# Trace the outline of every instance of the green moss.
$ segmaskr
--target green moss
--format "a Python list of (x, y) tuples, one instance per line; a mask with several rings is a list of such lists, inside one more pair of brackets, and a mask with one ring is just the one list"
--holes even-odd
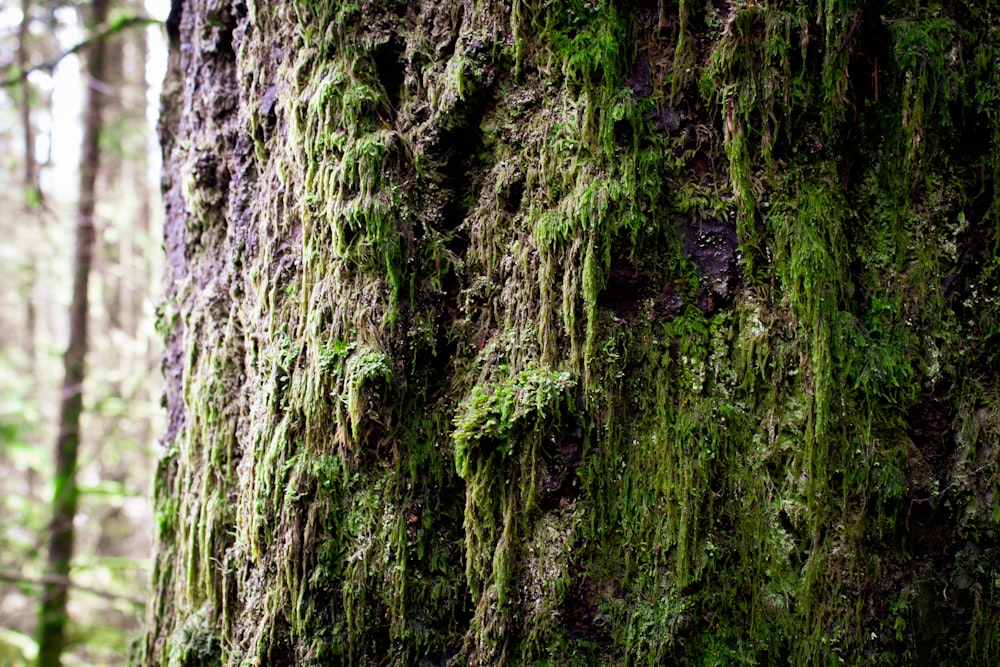
[(349, 426), (348, 430), (355, 441), (362, 441), (368, 422), (380, 423), (386, 418), (379, 414), (386, 398), (385, 393), (390, 386), (393, 378), (393, 371), (389, 357), (383, 353), (375, 350), (368, 349), (355, 352), (346, 362), (344, 389)]
[(509, 370), (501, 366), (494, 372), (501, 380), (485, 385), (475, 385), (469, 397), (459, 409), (455, 422), (456, 461), (460, 474), (468, 474), (471, 457), (478, 455), (490, 456), (488, 452), (480, 453), (482, 449), (493, 449), (505, 457), (516, 457), (515, 442), (523, 436), (523, 430), (531, 430), (551, 419), (558, 419), (566, 404), (568, 391), (573, 384), (569, 373), (542, 370), (534, 367), (525, 368), (510, 380), (504, 379)]
[[(507, 366), (488, 369), (491, 380), (474, 385), (455, 420), (455, 459), (458, 472), (466, 481), (467, 500), (465, 510), (466, 577), (476, 610), (466, 642), (466, 648), (472, 660), (500, 660), (505, 652), (496, 645), (499, 631), (517, 615), (518, 593), (514, 585), (521, 567), (519, 540), (532, 526), (532, 515), (538, 491), (542, 441), (569, 418), (573, 406), (569, 392), (573, 385), (570, 374), (529, 365), (511, 377)], [(534, 616), (533, 643), (547, 645), (552, 639), (546, 617)], [(558, 603), (558, 591), (547, 590), (538, 592), (551, 605)], [(557, 560), (546, 566), (552, 568), (566, 567)], [(544, 543), (538, 543), (535, 552), (545, 548)]]
[[(261, 182), (273, 188), (254, 221), (262, 242), (230, 289), (177, 296), (187, 342), (185, 431), (164, 463), (159, 535), (177, 554), (177, 571), (160, 565), (160, 581), (226, 637), (255, 615), (241, 655), (307, 664), (415, 664), (452, 655), (457, 662), (540, 664), (808, 664), (984, 661), (997, 652), (995, 467), (997, 302), (994, 196), (987, 180), (998, 168), (993, 56), (973, 55), (968, 29), (950, 10), (885, 7), (887, 21), (869, 25), (848, 2), (733, 5), (730, 15), (684, 1), (662, 26), (657, 11), (604, 2), (515, 2), (508, 17), (501, 5), (467, 4), (462, 20), (418, 9), (380, 13), (378, 3), (331, 7), (303, 3), (252, 11), (295, 32), (282, 80), (295, 90), (277, 109), (282, 141), (260, 135)], [(720, 276), (706, 271), (700, 232), (736, 221), (739, 251)], [(877, 99), (867, 69), (877, 58), (882, 79)], [(702, 25), (718, 34), (692, 39)]]
[(213, 627), (204, 610), (189, 615), (183, 624), (169, 641), (168, 656), (167, 664), (171, 667), (216, 667), (221, 666), (222, 648), (217, 629)]

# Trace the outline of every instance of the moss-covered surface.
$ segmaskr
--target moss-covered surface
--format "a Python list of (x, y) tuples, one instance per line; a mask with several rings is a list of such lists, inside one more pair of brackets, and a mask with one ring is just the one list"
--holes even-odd
[(1000, 437), (998, 246), (1000, 147), (1000, 7), (953, 2), (569, 2), (292, 2), (185, 3), (164, 110), (170, 296), (163, 309), (169, 426), (157, 482), (158, 551), (149, 631), (140, 662), (159, 665), (716, 664), (989, 664), (1000, 659), (1000, 550), (997, 454)]

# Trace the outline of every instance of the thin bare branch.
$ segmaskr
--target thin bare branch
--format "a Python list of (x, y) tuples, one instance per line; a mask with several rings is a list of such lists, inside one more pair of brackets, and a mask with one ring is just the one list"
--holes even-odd
[(104, 599), (125, 601), (138, 608), (145, 608), (145, 601), (139, 598), (112, 592), (104, 589), (82, 585), (73, 581), (68, 576), (48, 575), (37, 577), (31, 577), (17, 573), (0, 571), (0, 581), (5, 581), (16, 584), (21, 583), (39, 587), (54, 583), (63, 585), (74, 590), (91, 594)]
[(15, 85), (28, 77), (32, 72), (39, 71), (52, 72), (62, 60), (87, 48), (95, 42), (107, 39), (124, 30), (132, 27), (162, 24), (161, 20), (143, 16), (130, 16), (114, 22), (108, 28), (77, 44), (53, 59), (22, 71), (0, 82), (0, 87), (7, 87)]

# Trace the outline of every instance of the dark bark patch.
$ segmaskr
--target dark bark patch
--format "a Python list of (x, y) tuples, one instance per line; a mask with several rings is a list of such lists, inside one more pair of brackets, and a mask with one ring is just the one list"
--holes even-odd
[(664, 283), (656, 298), (655, 305), (655, 313), (657, 318), (669, 321), (675, 319), (685, 303), (676, 283), (672, 281)]
[(728, 0), (711, 0), (711, 5), (719, 16), (724, 17), (728, 17), (731, 13), (732, 3)]
[(599, 600), (602, 596), (602, 588), (594, 578), (578, 574), (576, 578), (577, 583), (567, 591), (563, 615), (565, 631), (570, 638), (581, 642), (592, 643), (605, 648), (611, 643), (607, 617), (600, 612)]
[(261, 101), (261, 106), (263, 125), (266, 130), (272, 130), (277, 121), (277, 116), (275, 110), (276, 104), (278, 97), (278, 89), (277, 85), (271, 85), (266, 89)]
[(519, 210), (523, 200), (524, 190), (524, 178), (522, 174), (518, 174), (500, 189), (499, 196), (502, 203), (504, 210), (510, 213), (515, 213)]
[(613, 124), (613, 132), (616, 143), (621, 146), (632, 146), (635, 134), (632, 124), (629, 119), (620, 119)]
[[(720, 180), (720, 175), (716, 169), (710, 156), (702, 151), (696, 151), (693, 157), (687, 163), (691, 174), (695, 182), (703, 186), (708, 186)], [(692, 133), (685, 134), (685, 146), (690, 149), (697, 145)]]
[(543, 467), (539, 482), (539, 506), (544, 511), (553, 511), (577, 495), (577, 488), (574, 483), (574, 474), (581, 462), (583, 450), (583, 430), (578, 424), (560, 433), (550, 436), (543, 446)]
[(651, 68), (647, 60), (639, 58), (634, 64), (626, 80), (626, 86), (635, 94), (641, 97), (649, 97), (653, 93)]
[(676, 132), (680, 129), (681, 123), (681, 115), (678, 110), (671, 106), (666, 104), (661, 104), (651, 113), (649, 118), (655, 128), (661, 132), (668, 134)]
[(969, 306), (975, 300), (973, 295), (978, 291), (983, 293), (985, 285), (980, 282), (983, 276), (983, 264), (995, 242), (989, 225), (983, 223), (988, 217), (988, 211), (993, 199), (992, 192), (985, 191), (972, 200), (968, 207), (965, 228), (960, 230), (956, 238), (958, 249), (957, 268), (943, 280), (943, 290), (946, 297), (951, 301), (952, 307), (962, 320), (974, 320), (979, 319)]
[(682, 225), (683, 252), (697, 267), (700, 286), (698, 291), (699, 305), (704, 312), (710, 313), (729, 304), (739, 276), (739, 268), (737, 258), (738, 244), (735, 222), (728, 219), (706, 220)]
[(625, 256), (617, 256), (612, 261), (606, 286), (598, 295), (598, 306), (613, 311), (616, 316), (625, 319), (631, 318), (642, 312), (650, 319), (672, 321), (684, 306), (685, 301), (682, 292), (675, 279), (668, 275), (657, 275), (636, 266)]
[(604, 289), (600, 293), (597, 300), (598, 306), (613, 310), (618, 317), (627, 318), (634, 316), (638, 311), (644, 291), (648, 283), (648, 279), (646, 275), (635, 267), (627, 257), (618, 256), (612, 259), (607, 282)]
[(908, 475), (911, 492), (911, 501), (907, 509), (904, 526), (909, 535), (910, 548), (914, 554), (933, 558), (939, 568), (945, 566), (955, 545), (956, 522), (951, 504), (946, 498), (938, 495), (944, 489), (955, 451), (954, 410), (945, 398), (938, 396), (926, 396), (910, 409), (908, 419), (908, 434), (913, 444), (908, 451)]
[(208, 153), (198, 157), (193, 165), (192, 176), (196, 185), (202, 188), (215, 190), (220, 184), (220, 180), (228, 183), (228, 178), (216, 155)]
[(403, 58), (405, 50), (405, 43), (399, 35), (394, 35), (374, 48), (372, 56), (378, 79), (385, 91), (390, 105), (394, 112), (399, 108), (406, 71), (406, 66)]
[(470, 176), (475, 158), (474, 152), (482, 143), (481, 129), (477, 126), (456, 128), (443, 134), (440, 140), (439, 149), (443, 158), (443, 163), (439, 171), (445, 191), (445, 201), (441, 213), (444, 230), (450, 232), (457, 230), (464, 221), (468, 213), (470, 192), (472, 192), (472, 184)]
[(947, 472), (955, 446), (955, 433), (952, 425), (954, 420), (954, 408), (942, 397), (931, 396), (923, 399), (910, 409), (908, 421), (909, 435), (921, 457), (933, 470), (934, 474), (939, 478)]

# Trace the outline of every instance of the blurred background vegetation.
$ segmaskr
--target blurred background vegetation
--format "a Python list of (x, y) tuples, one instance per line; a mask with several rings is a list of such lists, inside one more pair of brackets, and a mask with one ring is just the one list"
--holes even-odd
[[(63, 665), (118, 665), (127, 662), (132, 637), (143, 621), (152, 533), (148, 489), (157, 436), (161, 432), (159, 350), (155, 322), (162, 263), (160, 244), (159, 156), (154, 129), (166, 49), (162, 25), (129, 18), (164, 18), (169, 6), (130, 0), (111, 3), (107, 25), (120, 27), (106, 36), (105, 79), (90, 84), (105, 96), (104, 125), (98, 144), (102, 155), (96, 181), (95, 236), (87, 297), (89, 337), (76, 479), (80, 498), (74, 518), (75, 547), (70, 569), (67, 638)], [(30, 665), (38, 651), (36, 620), (45, 582), (54, 575), (45, 567), (52, 512), (55, 453), (69, 324), (86, 86), (84, 45), (98, 33), (85, 27), (89, 5), (55, 0), (5, 0), (0, 3), (0, 243), (0, 665)]]

